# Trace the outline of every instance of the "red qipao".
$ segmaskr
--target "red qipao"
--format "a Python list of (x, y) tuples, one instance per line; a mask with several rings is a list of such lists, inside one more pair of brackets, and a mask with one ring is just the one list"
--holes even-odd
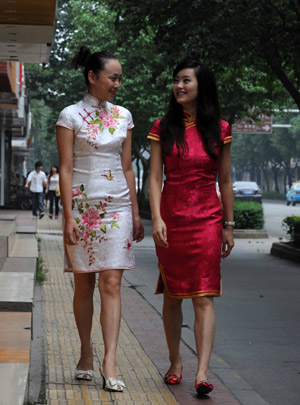
[[(188, 152), (181, 156), (177, 157), (177, 149), (175, 145), (170, 155), (164, 156), (164, 171), (165, 177), (161, 200), (161, 215), (167, 227), (168, 248), (155, 247), (159, 262), (158, 266), (160, 271), (156, 290), (156, 294), (162, 293), (165, 288), (169, 297), (180, 298), (190, 298), (202, 296), (221, 296), (221, 278), (220, 271), (222, 236), (222, 212), (221, 205), (216, 192), (216, 177), (219, 165), (221, 148), (216, 149), (217, 161), (210, 157), (205, 151), (194, 120), (191, 114), (184, 112), (185, 136), (188, 147)], [(221, 139), (224, 144), (232, 141), (231, 129), (228, 123), (221, 120)], [(160, 120), (156, 120), (147, 138), (156, 141), (160, 141)]]

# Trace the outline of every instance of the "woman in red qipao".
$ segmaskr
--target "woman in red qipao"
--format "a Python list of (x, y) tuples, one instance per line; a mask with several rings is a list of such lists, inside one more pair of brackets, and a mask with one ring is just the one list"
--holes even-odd
[[(176, 384), (182, 380), (182, 363), (179, 350), (182, 321), (182, 298), (192, 298), (195, 315), (194, 331), (198, 356), (198, 365), (196, 373), (196, 389), (199, 394), (208, 394), (214, 388), (208, 381), (208, 368), (215, 335), (215, 318), (213, 297), (221, 295), (220, 261), (229, 255), (234, 245), (233, 236), (233, 198), (230, 159), (231, 131), (228, 123), (220, 119), (220, 108), (214, 75), (206, 65), (187, 58), (177, 66), (173, 74), (174, 84), (168, 111), (162, 119), (155, 122), (148, 136), (151, 142), (150, 197), (153, 225), (153, 236), (156, 246), (160, 273), (156, 293), (164, 293), (163, 318), (171, 365), (164, 377), (165, 383)], [(225, 231), (222, 223), (223, 215), (221, 205), (216, 192), (216, 175), (219, 183), (225, 218)], [(163, 166), (166, 177), (162, 192)]]

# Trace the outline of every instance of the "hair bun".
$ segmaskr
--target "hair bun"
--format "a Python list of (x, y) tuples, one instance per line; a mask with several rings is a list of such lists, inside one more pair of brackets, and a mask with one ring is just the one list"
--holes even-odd
[(86, 46), (84, 45), (80, 47), (79, 51), (76, 52), (71, 62), (71, 66), (76, 69), (79, 67), (84, 67), (86, 64), (87, 60), (91, 54), (91, 52), (89, 48)]

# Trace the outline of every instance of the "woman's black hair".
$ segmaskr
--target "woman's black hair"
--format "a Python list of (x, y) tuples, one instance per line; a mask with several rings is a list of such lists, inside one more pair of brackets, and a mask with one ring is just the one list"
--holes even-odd
[(84, 75), (87, 86), (89, 86), (88, 73), (91, 69), (98, 77), (99, 72), (105, 69), (105, 65), (108, 59), (117, 59), (113, 54), (108, 51), (103, 51), (91, 53), (90, 49), (87, 46), (83, 45), (75, 54), (71, 62), (71, 66), (76, 69), (79, 67), (84, 67)]
[[(216, 83), (213, 73), (205, 64), (201, 63), (194, 59), (187, 58), (178, 64), (173, 73), (173, 80), (181, 70), (188, 68), (193, 68), (197, 78), (198, 86), (198, 91), (196, 115), (196, 122), (198, 131), (203, 143), (204, 148), (208, 155), (216, 159), (215, 147), (221, 145), (220, 132), (220, 117), (221, 119), (220, 107)], [(185, 129), (183, 118), (183, 107), (177, 101), (172, 91), (167, 113), (163, 117), (160, 124), (161, 130), (161, 139), (163, 154), (169, 154), (175, 143), (178, 149), (178, 156), (184, 154), (188, 148), (188, 146), (184, 137)]]
[(50, 169), (49, 176), (49, 178), (53, 175), (52, 168), (55, 167), (57, 171), (57, 175), (59, 172), (59, 170), (57, 166), (56, 165), (52, 165)]

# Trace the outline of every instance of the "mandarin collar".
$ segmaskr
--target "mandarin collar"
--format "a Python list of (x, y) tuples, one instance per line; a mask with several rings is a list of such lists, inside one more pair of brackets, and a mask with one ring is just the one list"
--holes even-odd
[(87, 92), (86, 92), (83, 99), (84, 102), (93, 107), (96, 108), (100, 109), (101, 108), (105, 108), (106, 106), (106, 101), (104, 101), (100, 103), (98, 99), (97, 99), (93, 96)]
[(183, 110), (184, 119), (189, 123), (195, 122), (196, 124), (196, 114), (192, 114), (188, 111), (187, 110)]

